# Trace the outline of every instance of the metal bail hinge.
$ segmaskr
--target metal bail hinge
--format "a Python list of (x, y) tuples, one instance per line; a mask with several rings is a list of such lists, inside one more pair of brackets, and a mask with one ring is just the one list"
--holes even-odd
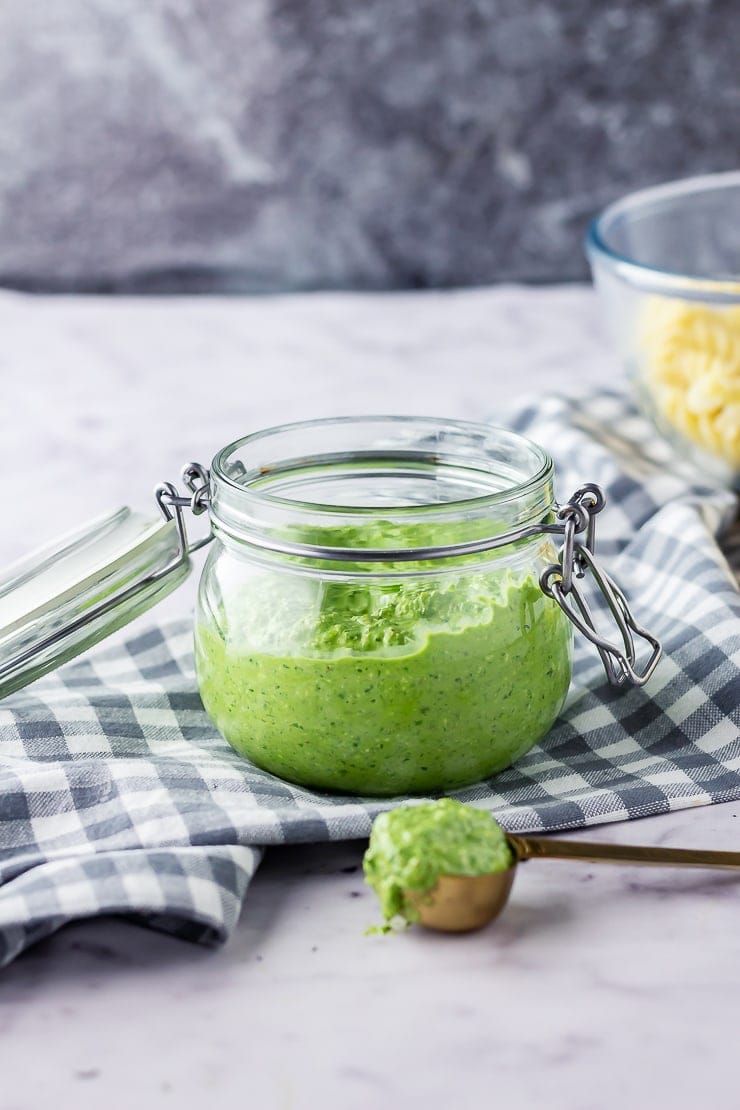
[(196, 517), (207, 511), (210, 497), (210, 472), (200, 464), (192, 462), (183, 466), (180, 474), (190, 496), (181, 494), (171, 482), (162, 482), (155, 488), (155, 499), (165, 519), (175, 521), (179, 539), (179, 563), (187, 563), (191, 555), (209, 543), (213, 537), (211, 532), (197, 541), (191, 542), (188, 538), (184, 514), (186, 508)]
[[(560, 561), (546, 568), (540, 579), (541, 588), (546, 595), (554, 599), (571, 622), (597, 648), (610, 684), (619, 687), (628, 682), (637, 686), (644, 686), (652, 675), (662, 654), (662, 646), (659, 640), (637, 622), (622, 591), (597, 562), (594, 554), (595, 516), (605, 505), (605, 497), (598, 486), (590, 484), (580, 488), (558, 512), (558, 518), (563, 521), (564, 541), (559, 555)], [(591, 608), (574, 579), (583, 577), (588, 570), (591, 574), (616, 624), (621, 637), (621, 645), (605, 638), (597, 629)], [(642, 640), (650, 649), (649, 657), (640, 670), (636, 668), (637, 640)], [(580, 533), (586, 533), (583, 543), (577, 538)]]

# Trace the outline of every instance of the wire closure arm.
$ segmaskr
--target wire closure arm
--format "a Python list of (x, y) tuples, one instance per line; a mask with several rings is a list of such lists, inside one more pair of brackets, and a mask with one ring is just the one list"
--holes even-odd
[[(595, 516), (605, 505), (605, 497), (597, 485), (589, 484), (576, 491), (569, 501), (558, 510), (557, 516), (563, 523), (564, 542), (559, 554), (559, 562), (551, 565), (541, 574), (540, 585), (543, 592), (554, 600), (572, 623), (597, 649), (610, 684), (618, 688), (628, 683), (640, 687), (645, 685), (653, 674), (662, 654), (662, 646), (659, 640), (636, 621), (623, 592), (598, 563), (594, 554), (595, 530)], [(621, 638), (621, 644), (612, 642), (599, 632), (585, 596), (576, 583), (575, 578), (583, 578), (586, 572), (590, 573), (614, 620)], [(640, 670), (636, 665), (637, 640), (643, 641), (650, 649), (649, 657)], [(585, 531), (584, 543), (576, 537)]]

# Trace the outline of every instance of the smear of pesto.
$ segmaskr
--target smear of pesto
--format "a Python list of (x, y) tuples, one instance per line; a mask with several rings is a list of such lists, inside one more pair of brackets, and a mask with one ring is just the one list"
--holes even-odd
[(432, 890), (440, 875), (482, 875), (506, 870), (515, 862), (503, 831), (490, 814), (453, 799), (446, 798), (435, 802), (395, 809), (382, 814), (375, 820), (363, 864), (366, 880), (376, 893), (386, 923), (399, 916), (411, 923), (419, 919), (418, 911), (406, 896), (406, 892), (425, 893)]

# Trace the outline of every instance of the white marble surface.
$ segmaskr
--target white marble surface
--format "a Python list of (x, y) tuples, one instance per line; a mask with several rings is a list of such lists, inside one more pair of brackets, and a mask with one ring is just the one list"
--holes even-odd
[[(74, 925), (24, 955), (0, 975), (0, 1110), (120, 1110), (236, 1104), (267, 1110), (488, 1107), (608, 1110), (626, 1105), (661, 1107), (733, 1106), (740, 1098), (735, 1046), (740, 993), (740, 876), (557, 863), (530, 863), (521, 869), (507, 913), (491, 929), (462, 939), (417, 931), (384, 938), (363, 935), (378, 915), (360, 872), (361, 843), (273, 850), (253, 881), (236, 936), (213, 953), (115, 920)], [(205, 460), (231, 437), (276, 421), (342, 412), (395, 411), (474, 417), (492, 414), (498, 399), (565, 380), (606, 381), (619, 371), (605, 348), (592, 295), (585, 289), (502, 290), (465, 293), (263, 300), (52, 300), (0, 294), (3, 503), (0, 562), (121, 501), (145, 508), (151, 486), (191, 457)], [(587, 839), (737, 848), (740, 806), (733, 803), (588, 831)], [(169, 614), (186, 613), (192, 603), (192, 581), (167, 602)]]

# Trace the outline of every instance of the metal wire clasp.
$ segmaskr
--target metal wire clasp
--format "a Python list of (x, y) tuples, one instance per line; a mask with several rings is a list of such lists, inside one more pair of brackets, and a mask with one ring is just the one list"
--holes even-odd
[[(653, 635), (637, 623), (621, 590), (597, 562), (594, 553), (596, 516), (605, 506), (605, 497), (599, 486), (589, 483), (579, 488), (566, 503), (557, 509), (557, 522), (526, 525), (506, 533), (466, 542), (438, 547), (387, 549), (362, 549), (362, 562), (401, 562), (469, 555), (495, 549), (538, 535), (563, 535), (558, 562), (547, 567), (539, 578), (542, 591), (557, 603), (571, 622), (598, 650), (610, 684), (619, 687), (629, 682), (641, 687), (649, 680), (662, 654), (661, 644)], [(179, 538), (179, 555), (167, 570), (188, 562), (190, 556), (212, 540), (212, 532), (194, 542), (189, 541), (184, 516), (187, 508), (197, 517), (208, 509), (210, 495), (210, 472), (198, 463), (188, 463), (180, 473), (189, 494), (181, 494), (172, 483), (163, 482), (155, 489), (156, 500), (165, 519), (175, 521)], [(249, 540), (254, 546), (288, 555), (323, 560), (357, 562), (357, 549), (326, 547), (253, 536)], [(588, 601), (575, 581), (590, 573), (621, 635), (621, 644), (611, 642), (598, 631)], [(640, 671), (636, 665), (636, 639), (644, 641), (651, 649), (650, 657)]]
[[(559, 553), (559, 563), (549, 565), (540, 577), (540, 585), (543, 592), (554, 600), (577, 629), (597, 648), (610, 684), (618, 688), (628, 681), (637, 686), (644, 686), (652, 675), (662, 654), (662, 646), (659, 640), (637, 623), (621, 590), (598, 563), (594, 555), (595, 532), (595, 517), (604, 508), (605, 498), (600, 488), (592, 483), (579, 488), (566, 503), (557, 510), (557, 518), (563, 522), (564, 541)], [(621, 637), (621, 644), (611, 642), (597, 630), (592, 611), (583, 593), (574, 581), (590, 572), (616, 624)], [(648, 644), (652, 653), (640, 671), (636, 666), (636, 637)], [(584, 533), (583, 541), (577, 538)]]
[(197, 541), (191, 542), (188, 538), (184, 514), (184, 510), (189, 508), (193, 515), (198, 516), (207, 511), (210, 495), (210, 472), (200, 464), (191, 462), (182, 467), (181, 476), (190, 496), (181, 494), (172, 482), (162, 482), (155, 488), (155, 499), (166, 521), (175, 520), (179, 541), (179, 557), (177, 565), (188, 560), (191, 555), (209, 543), (213, 537), (211, 532)]

